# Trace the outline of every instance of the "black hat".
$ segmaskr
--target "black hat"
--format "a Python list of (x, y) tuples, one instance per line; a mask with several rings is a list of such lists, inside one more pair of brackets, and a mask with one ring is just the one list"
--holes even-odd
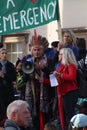
[(58, 46), (59, 41), (53, 41), (51, 44), (51, 46), (55, 47), (59, 47)]

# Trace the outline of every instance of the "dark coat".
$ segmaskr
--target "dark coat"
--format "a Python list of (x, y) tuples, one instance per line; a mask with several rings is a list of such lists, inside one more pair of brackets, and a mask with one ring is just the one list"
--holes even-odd
[(4, 130), (21, 130), (19, 126), (15, 123), (12, 121), (8, 119), (7, 119), (4, 126)]
[[(5, 77), (3, 78), (0, 77), (0, 121), (4, 118), (6, 111), (6, 109), (9, 103), (10, 103), (15, 99), (14, 96), (14, 91), (12, 82), (16, 80), (16, 73), (15, 68), (13, 64), (11, 62), (7, 61), (6, 66), (5, 64), (6, 72)], [(1, 62), (0, 64), (1, 66)]]
[(11, 120), (7, 119), (5, 122), (4, 126), (4, 130), (29, 130), (29, 128), (25, 127), (21, 127), (16, 124), (16, 123)]

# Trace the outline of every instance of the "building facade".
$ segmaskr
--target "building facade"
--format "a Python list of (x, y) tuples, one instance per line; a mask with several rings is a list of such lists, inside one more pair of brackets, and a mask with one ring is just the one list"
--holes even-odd
[[(47, 38), (49, 42), (49, 47), (52, 41), (60, 40), (58, 41), (60, 41), (62, 37), (62, 33), (65, 29), (69, 29), (74, 33), (76, 38), (85, 38), (87, 43), (87, 18), (86, 14), (87, 6), (87, 0), (59, 0), (59, 5), (60, 21), (54, 21), (46, 25), (39, 27), (36, 28), (37, 34), (40, 35), (41, 35)], [(19, 32), (15, 34), (5, 35), (1, 37), (1, 42), (3, 42), (4, 46), (7, 48), (8, 52), (8, 59), (15, 64), (16, 61), (19, 56), (20, 59), (20, 57), (29, 53), (29, 49), (30, 39), (31, 39), (33, 34), (34, 34), (34, 29), (30, 29), (22, 32)]]

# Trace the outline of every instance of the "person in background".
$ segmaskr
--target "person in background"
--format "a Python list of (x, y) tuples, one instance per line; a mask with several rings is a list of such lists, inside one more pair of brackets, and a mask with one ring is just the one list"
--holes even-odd
[(83, 38), (77, 38), (76, 43), (76, 44), (78, 48), (79, 56), (78, 57), (78, 61), (82, 60), (80, 59), (85, 59), (87, 51), (86, 50), (86, 40)]
[(4, 124), (4, 130), (26, 130), (28, 126), (29, 120), (31, 116), (29, 108), (29, 106), (26, 101), (20, 100), (16, 100), (12, 102), (8, 105), (7, 110), (7, 119)]
[(51, 122), (49, 122), (45, 124), (44, 129), (45, 130), (58, 130), (56, 125), (55, 125)]
[(54, 41), (51, 43), (51, 47), (54, 49), (54, 53), (56, 53), (58, 49), (58, 45), (59, 41)]
[(20, 91), (18, 92), (20, 96), (19, 97), (20, 99), (25, 100), (25, 88), (26, 86), (24, 80), (24, 74), (22, 70), (22, 62), (20, 58), (18, 58), (17, 62), (16, 60), (16, 65), (15, 65), (17, 77), (16, 82), (16, 84), (17, 88), (16, 86), (17, 91)]
[(4, 48), (0, 48), (0, 123), (1, 121), (0, 125), (3, 125), (3, 121), (5, 117), (6, 119), (6, 109), (9, 104), (10, 103), (15, 99), (14, 94), (13, 81), (16, 81), (16, 72), (15, 68), (13, 64), (7, 60), (7, 50)]
[[(43, 41), (42, 45), (44, 46), (44, 53), (49, 60), (53, 58), (52, 57), (54, 56), (54, 49), (50, 47), (49, 48), (49, 43), (47, 39), (45, 38), (47, 37), (43, 37), (39, 35), (38, 38), (40, 41), (41, 39), (41, 43)], [(44, 43), (44, 41), (45, 41), (45, 42)]]
[(76, 60), (78, 60), (79, 52), (78, 54), (78, 49), (76, 45), (75, 37), (72, 32), (71, 34), (71, 31), (67, 30), (65, 32), (64, 30), (63, 37), (63, 42), (60, 42), (58, 45), (58, 51), (62, 48), (70, 48), (73, 52), (76, 58)]
[(58, 47), (59, 41), (53, 41), (51, 44), (51, 45), (54, 50), (54, 55), (51, 59), (51, 66), (52, 70), (56, 70), (60, 65), (60, 62), (58, 60), (58, 56), (59, 52)]
[(78, 98), (78, 101), (76, 105), (76, 113), (82, 113), (87, 115), (87, 98)]
[(77, 43), (78, 51), (79, 51), (78, 64), (79, 69), (81, 69), (81, 70), (84, 74), (85, 79), (87, 80), (87, 57), (86, 44), (86, 40), (83, 38), (77, 38), (77, 42), (75, 43)]
[(78, 114), (76, 115), (75, 115), (71, 118), (69, 126), (69, 129), (67, 130), (87, 130), (87, 115), (83, 114)]
[[(59, 53), (59, 60), (61, 63), (61, 64), (58, 69), (53, 72), (53, 73), (57, 78), (59, 84), (57, 88), (57, 92), (59, 96), (59, 94), (62, 96), (63, 106), (62, 105), (64, 113), (65, 126), (67, 127), (71, 118), (75, 113), (75, 107), (78, 97), (78, 93), (77, 78), (77, 66), (78, 68), (77, 62), (74, 55), (72, 50), (69, 48), (62, 48)], [(60, 105), (59, 102), (59, 97), (58, 99), (58, 109), (62, 107)], [(60, 115), (60, 112), (59, 113)]]

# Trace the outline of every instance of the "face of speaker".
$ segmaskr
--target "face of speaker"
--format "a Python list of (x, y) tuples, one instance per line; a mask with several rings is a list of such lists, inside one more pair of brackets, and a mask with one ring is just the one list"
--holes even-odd
[(27, 62), (24, 62), (22, 66), (22, 70), (25, 74), (29, 74), (33, 72), (34, 70), (34, 66), (33, 62), (25, 61)]

